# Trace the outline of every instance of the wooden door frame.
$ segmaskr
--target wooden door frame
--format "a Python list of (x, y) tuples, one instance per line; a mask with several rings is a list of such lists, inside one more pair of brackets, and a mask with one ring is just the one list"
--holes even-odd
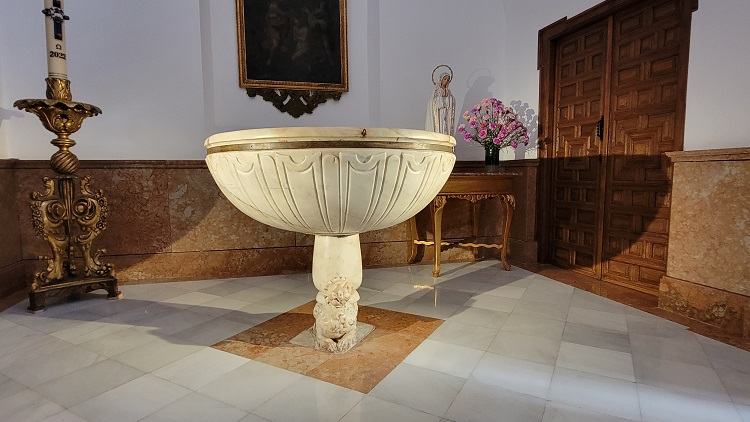
[[(538, 263), (551, 263), (550, 251), (551, 247), (551, 216), (553, 173), (552, 167), (554, 127), (554, 101), (556, 54), (556, 43), (560, 38), (582, 29), (595, 22), (600, 21), (640, 3), (646, 4), (650, 0), (606, 0), (570, 18), (564, 17), (540, 30), (538, 36), (539, 101), (538, 157), (540, 161), (537, 182), (537, 214), (536, 229), (538, 249)], [(692, 13), (698, 9), (699, 0), (682, 0), (690, 3), (683, 9), (680, 54), (680, 70), (678, 87), (681, 104), (677, 108), (677, 119), (683, 123), (676, 125), (675, 131), (676, 145), (682, 146), (684, 137), (685, 101), (687, 85), (690, 26)]]

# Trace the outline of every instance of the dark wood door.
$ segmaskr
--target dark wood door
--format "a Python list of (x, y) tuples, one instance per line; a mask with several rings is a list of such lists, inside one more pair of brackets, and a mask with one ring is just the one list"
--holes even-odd
[(598, 278), (656, 294), (661, 276), (665, 273), (669, 225), (671, 168), (663, 152), (682, 150), (690, 18), (695, 2), (683, 0), (635, 1), (631, 6), (598, 18), (575, 32), (556, 38), (552, 109), (553, 127), (552, 146), (547, 155), (552, 161), (550, 258), (553, 263)]
[(603, 173), (601, 158), (604, 151), (597, 127), (604, 112), (608, 81), (606, 69), (608, 42), (608, 22), (604, 21), (561, 39), (556, 51), (555, 102), (554, 110), (556, 123), (553, 145), (553, 164), (552, 244), (551, 258), (556, 265), (572, 268), (591, 276), (600, 277), (600, 253), (599, 243), (601, 220), (601, 184)]

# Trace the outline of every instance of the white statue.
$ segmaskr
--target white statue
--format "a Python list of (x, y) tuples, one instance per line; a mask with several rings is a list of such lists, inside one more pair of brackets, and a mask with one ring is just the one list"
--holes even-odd
[[(444, 134), (453, 135), (455, 122), (455, 98), (448, 87), (453, 77), (452, 69), (446, 65), (440, 65), (433, 70), (432, 79), (435, 86), (431, 97), (428, 106), (427, 118), (425, 128), (426, 130)], [(434, 76), (436, 70), (441, 67), (446, 67), (451, 73), (443, 72), (436, 83)]]

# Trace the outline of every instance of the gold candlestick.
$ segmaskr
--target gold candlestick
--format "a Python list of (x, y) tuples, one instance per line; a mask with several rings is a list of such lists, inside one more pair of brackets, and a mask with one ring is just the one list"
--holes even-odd
[[(46, 299), (54, 296), (71, 295), (106, 288), (108, 300), (122, 298), (112, 264), (101, 263), (100, 256), (107, 251), (99, 249), (91, 255), (91, 243), (106, 227), (108, 209), (106, 199), (101, 191), (92, 191), (89, 185), (90, 177), (79, 177), (75, 174), (79, 167), (79, 160), (69, 149), (76, 144), (69, 136), (79, 130), (84, 119), (102, 113), (99, 108), (90, 104), (73, 102), (68, 79), (47, 78), (47, 99), (22, 99), (13, 103), (15, 107), (37, 115), (46, 129), (54, 133), (57, 137), (50, 142), (59, 149), (51, 157), (50, 166), (58, 175), (52, 178), (44, 177), (45, 193), (33, 192), (31, 196), (32, 220), (36, 233), (48, 242), (52, 250), (52, 256), (40, 256), (47, 261), (46, 269), (35, 274), (29, 290), (29, 312), (42, 312)], [(84, 266), (82, 275), (77, 272), (76, 251), (80, 252)]]

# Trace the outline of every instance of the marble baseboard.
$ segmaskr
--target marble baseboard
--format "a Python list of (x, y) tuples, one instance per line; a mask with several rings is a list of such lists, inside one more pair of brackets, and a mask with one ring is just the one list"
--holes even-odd
[(659, 291), (659, 308), (720, 328), (735, 335), (741, 335), (745, 338), (750, 338), (750, 297), (667, 276), (662, 276)]

